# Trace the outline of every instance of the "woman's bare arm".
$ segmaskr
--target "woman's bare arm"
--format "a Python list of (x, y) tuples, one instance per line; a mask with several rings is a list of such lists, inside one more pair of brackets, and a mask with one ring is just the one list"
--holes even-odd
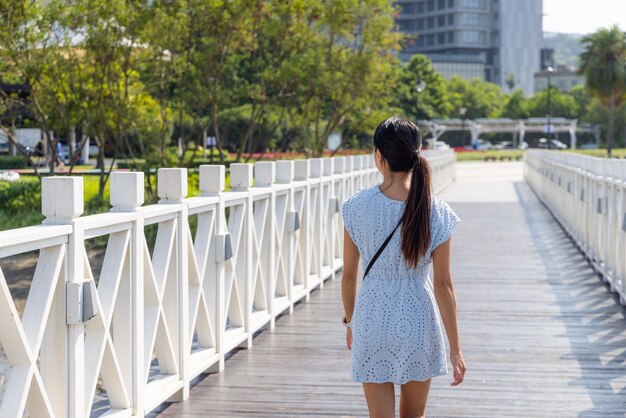
[(450, 270), (451, 248), (451, 239), (449, 239), (437, 247), (432, 253), (434, 276), (434, 290), (441, 317), (445, 327), (450, 347), (450, 354), (452, 365), (454, 368), (454, 381), (451, 385), (457, 385), (463, 381), (464, 376), (466, 369), (465, 363), (462, 356), (460, 340), (458, 332), (456, 299)]
[[(357, 281), (358, 265), (360, 256), (357, 246), (356, 246), (344, 225), (344, 243), (343, 262), (342, 285), (342, 299), (346, 321), (350, 322), (354, 310), (357, 287)], [(351, 330), (348, 328), (347, 341), (348, 348), (351, 348)]]

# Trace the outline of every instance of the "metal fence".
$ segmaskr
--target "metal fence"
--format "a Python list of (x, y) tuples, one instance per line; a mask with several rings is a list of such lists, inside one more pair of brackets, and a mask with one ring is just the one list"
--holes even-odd
[(626, 161), (622, 160), (593, 157), (571, 153), (541, 150), (530, 150), (525, 153), (524, 176), (532, 188), (557, 219), (570, 237), (605, 281), (609, 283), (611, 290), (619, 293), (621, 304), (626, 304), (626, 285), (624, 280), (626, 273)]
[[(0, 406), (0, 417), (60, 417), (83, 418), (95, 415), (114, 417), (142, 416), (167, 400), (185, 400), (189, 397), (190, 382), (202, 372), (223, 370), (225, 355), (236, 347), (250, 348), (256, 331), (273, 327), (278, 314), (292, 311), (295, 303), (308, 298), (311, 291), (342, 268), (342, 202), (352, 194), (381, 180), (371, 155), (230, 165), (230, 191), (225, 191), (225, 166), (200, 166), (199, 175), (200, 196), (187, 198), (187, 170), (171, 167), (158, 170), (158, 204), (143, 206), (144, 173), (118, 172), (111, 173), (110, 212), (83, 217), (83, 185), (81, 177), (48, 177), (42, 181), (42, 211), (45, 219), (42, 225), (0, 232), (0, 258), (38, 250), (39, 256), (23, 316), (19, 315), (5, 279), (0, 270), (0, 342), (11, 370), (4, 378), (4, 392)], [(456, 158), (453, 152), (428, 152), (436, 192), (454, 179)], [(94, 274), (85, 243), (96, 238), (107, 243), (100, 272)], [(156, 236), (146, 234), (147, 228), (156, 228)]]

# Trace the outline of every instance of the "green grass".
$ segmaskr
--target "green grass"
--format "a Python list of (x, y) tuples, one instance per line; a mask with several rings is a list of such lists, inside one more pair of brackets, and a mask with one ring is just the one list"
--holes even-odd
[[(457, 161), (461, 162), (470, 161), (485, 161), (485, 159), (494, 157), (499, 161), (503, 156), (505, 160), (511, 157), (514, 159), (523, 155), (524, 151), (522, 150), (486, 150), (484, 151), (477, 151), (457, 152)], [(607, 157), (607, 153), (606, 149), (586, 149), (588, 150), (580, 149), (568, 149), (564, 150), (559, 150), (559, 152), (570, 152), (592, 156), (599, 157)], [(612, 150), (612, 156), (615, 158), (626, 158), (626, 148), (618, 148)]]
[[(598, 157), (607, 157), (607, 149), (591, 149), (587, 150), (575, 149), (573, 150), (568, 150), (566, 151), (577, 153)], [(626, 158), (626, 148), (616, 148), (612, 150), (612, 157)]]
[(487, 158), (496, 158), (498, 161), (502, 158), (508, 159), (509, 158), (521, 158), (524, 152), (523, 150), (486, 150), (482, 151), (471, 151), (457, 152), (457, 161), (461, 162), (468, 161), (483, 161)]

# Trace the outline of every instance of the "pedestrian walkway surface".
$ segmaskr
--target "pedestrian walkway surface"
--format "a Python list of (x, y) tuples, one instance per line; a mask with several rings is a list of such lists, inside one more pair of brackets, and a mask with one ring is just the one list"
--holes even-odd
[[(450, 388), (451, 374), (433, 379), (427, 413), (431, 417), (624, 417), (626, 412), (626, 312), (577, 251), (555, 220), (523, 181), (521, 162), (475, 163), (458, 163), (457, 181), (440, 194), (462, 219), (453, 236), (452, 272), (457, 294), (460, 330), (464, 354), (469, 370), (464, 384)], [(184, 417), (367, 417), (367, 410), (360, 385), (350, 381), (350, 353), (345, 347), (345, 332), (341, 323), (340, 277), (311, 294), (310, 301), (298, 304), (293, 314), (281, 317), (273, 331), (265, 331), (256, 337), (252, 350), (239, 350), (228, 360), (224, 373), (206, 375), (192, 390), (188, 401), (163, 408), (161, 416)]]

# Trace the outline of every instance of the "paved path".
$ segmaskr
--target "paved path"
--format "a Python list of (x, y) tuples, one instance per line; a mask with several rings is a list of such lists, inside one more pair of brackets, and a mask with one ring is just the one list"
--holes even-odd
[[(434, 379), (429, 402), (428, 417), (624, 417), (626, 410), (626, 312), (588, 266), (547, 211), (523, 181), (521, 163), (462, 163), (458, 165), (458, 181), (441, 193), (462, 219), (453, 239), (453, 271), (459, 307), (461, 336), (469, 371), (464, 384), (456, 388), (450, 387), (451, 375)], [(344, 344), (344, 332), (337, 319), (341, 317), (340, 280), (327, 283), (323, 290), (314, 292), (309, 302), (299, 304), (293, 314), (281, 317), (274, 332), (264, 332), (255, 339), (253, 350), (240, 350), (228, 360), (224, 373), (205, 377), (193, 388), (189, 402), (169, 405), (161, 415), (176, 417), (325, 417), (367, 417), (360, 386), (349, 381), (350, 359)]]

